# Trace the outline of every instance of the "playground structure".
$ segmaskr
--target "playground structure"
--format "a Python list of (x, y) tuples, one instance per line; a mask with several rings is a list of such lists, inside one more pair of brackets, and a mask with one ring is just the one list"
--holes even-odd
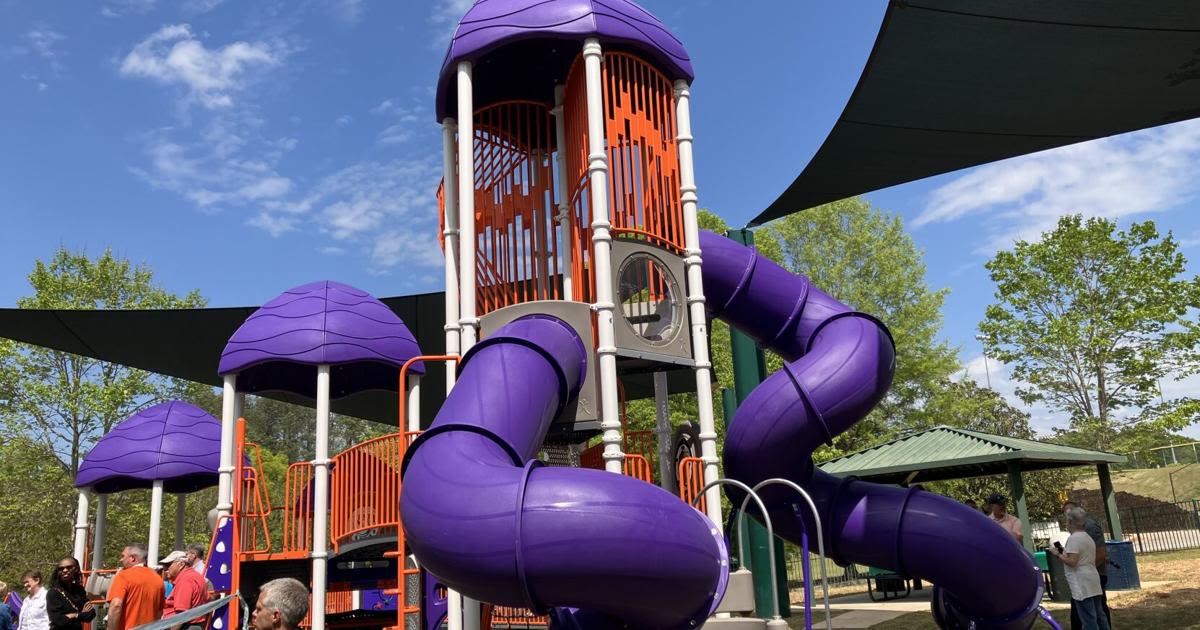
[[(894, 348), (886, 325), (839, 302), (750, 249), (698, 228), (690, 117), (691, 64), (681, 43), (653, 16), (626, 0), (478, 1), (461, 20), (439, 78), (436, 109), (443, 132), (444, 181), (438, 191), (446, 266), (445, 355), (424, 355), (402, 321), (373, 297), (346, 285), (324, 281), (290, 289), (251, 315), (228, 342), (219, 364), (225, 390), (220, 424), (217, 519), (207, 573), (219, 592), (237, 593), (252, 606), (260, 584), (285, 574), (313, 584), (310, 628), (345, 627), (478, 629), (482, 624), (538, 621), (565, 628), (691, 628), (706, 624), (766, 627), (765, 620), (725, 615), (753, 611), (739, 595), (749, 574), (733, 571), (724, 534), (707, 318), (719, 317), (785, 358), (786, 366), (752, 393), (729, 424), (723, 463), (734, 505), (762, 499), (766, 512), (751, 510), (784, 538), (807, 545), (810, 534), (824, 532), (824, 552), (833, 559), (898, 571), (935, 583), (934, 618), (945, 628), (1029, 628), (1038, 616), (1043, 581), (1036, 564), (1022, 547), (972, 509), (916, 489), (888, 488), (814, 472), (811, 452), (864, 417), (886, 393), (894, 371)], [(678, 496), (649, 484), (664, 459), (650, 436), (623, 431), (621, 377), (692, 370), (699, 425), (699, 456), (680, 462)], [(245, 440), (242, 396), (271, 390), (303, 395), (316, 401), (315, 459), (290, 466), (281, 503), (270, 498), (254, 446)], [(368, 390), (392, 390), (398, 395), (396, 431), (331, 456), (328, 450), (330, 400)], [(434, 419), (419, 418), (420, 379), (428, 362), (447, 361), (447, 399)], [(236, 628), (241, 612), (232, 605), (212, 616), (211, 629)], [(780, 485), (744, 492), (783, 479), (807, 493)]]

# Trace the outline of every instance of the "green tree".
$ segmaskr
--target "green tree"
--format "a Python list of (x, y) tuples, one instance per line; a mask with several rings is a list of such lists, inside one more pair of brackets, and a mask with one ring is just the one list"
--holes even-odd
[[(0, 381), (9, 384), (0, 403), (0, 413), (6, 438), (25, 435), (48, 447), (64, 470), (73, 478), (83, 456), (95, 440), (143, 405), (197, 391), (196, 385), (157, 377), (146, 372), (59, 351), (19, 344), (0, 345)], [(116, 256), (109, 249), (93, 260), (84, 253), (60, 248), (48, 262), (38, 260), (28, 278), (35, 294), (18, 300), (19, 309), (152, 309), (201, 307), (205, 301), (194, 291), (180, 298), (154, 283), (151, 269)]]
[(1015, 379), (1026, 384), (1016, 392), (1027, 403), (1041, 402), (1070, 415), (1070, 430), (1092, 448), (1111, 449), (1121, 428), (1150, 422), (1163, 431), (1175, 431), (1196, 421), (1200, 410), (1195, 399), (1187, 397), (1155, 404), (1160, 379), (1184, 377), (1200, 371), (1200, 329), (1192, 313), (1200, 306), (1200, 277), (1183, 278), (1186, 261), (1171, 233), (1161, 237), (1152, 221), (1132, 224), (1127, 231), (1119, 231), (1113, 220), (1064, 215), (1055, 227), (1036, 242), (1018, 241), (1012, 250), (999, 252), (986, 266), (996, 286), (995, 303), (989, 306), (980, 328), (994, 357), (1012, 366)]
[[(871, 206), (860, 198), (851, 198), (793, 214), (774, 222), (756, 234), (756, 243), (769, 255), (776, 247), (783, 265), (791, 271), (806, 275), (818, 287), (851, 307), (879, 318), (888, 326), (896, 345), (896, 371), (890, 391), (875, 411), (836, 440), (834, 448), (821, 455), (826, 457), (863, 448), (921, 422), (921, 407), (959, 366), (952, 346), (939, 337), (946, 289), (932, 289), (926, 284), (923, 254), (906, 231), (899, 216)], [(777, 369), (779, 362), (768, 362), (769, 370)]]

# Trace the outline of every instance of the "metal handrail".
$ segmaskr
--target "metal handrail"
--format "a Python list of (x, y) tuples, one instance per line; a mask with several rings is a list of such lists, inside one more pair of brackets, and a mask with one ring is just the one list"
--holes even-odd
[[(739, 481), (732, 479), (717, 479), (705, 485), (691, 503), (695, 508), (697, 499), (701, 498), (708, 489), (720, 485), (731, 485), (740, 489), (747, 493), (746, 502), (752, 497), (758, 506), (762, 515), (769, 539), (773, 540), (774, 536), (771, 521), (764, 504), (754, 489)], [(773, 544), (768, 544), (769, 558), (769, 574), (773, 606), (773, 613), (772, 621), (778, 621), (783, 623), (780, 611), (777, 579), (775, 572), (776, 561)], [(745, 532), (744, 521), (746, 501), (735, 514), (738, 519), (738, 549), (739, 557), (744, 559), (744, 538)]]
[[(780, 478), (771, 478), (756, 484), (753, 489), (756, 492), (761, 488), (771, 485), (781, 484), (790, 487), (803, 497), (812, 513), (817, 532), (818, 552), (821, 558), (820, 564), (825, 611), (825, 620), (827, 629), (832, 630), (826, 567), (826, 559), (823, 541), (823, 530), (820, 520), (819, 514), (811, 497), (804, 489), (791, 480)], [(742, 504), (741, 508), (743, 515), (748, 502), (749, 494)], [(806, 594), (806, 605), (810, 605), (809, 600)]]

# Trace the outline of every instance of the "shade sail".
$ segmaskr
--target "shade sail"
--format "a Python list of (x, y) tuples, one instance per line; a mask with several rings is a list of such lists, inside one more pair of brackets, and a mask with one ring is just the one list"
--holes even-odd
[[(228, 340), (257, 307), (162, 310), (46, 310), (0, 309), (0, 337), (120, 364), (168, 376), (219, 386), (218, 363)], [(423, 351), (429, 354), (444, 354), (444, 292), (380, 298), (382, 303), (402, 319)], [(396, 423), (399, 397), (393, 392), (365, 391), (331, 401), (332, 412), (387, 423)], [(425, 422), (431, 421), (445, 396), (445, 375), (443, 362), (426, 363), (426, 376), (422, 379), (421, 414)], [(648, 373), (623, 376), (625, 395), (629, 400), (653, 396), (652, 374)], [(670, 392), (694, 391), (695, 381), (690, 369), (674, 369), (668, 373)], [(263, 396), (307, 406), (314, 405), (310, 398), (283, 392), (265, 392)]]
[(1167, 0), (1147, 6), (1118, 0), (1039, 2), (919, 0), (890, 2), (872, 52), (852, 96), (828, 137), (802, 172), (772, 204), (750, 222), (754, 226), (806, 208), (903, 183), (1024, 154), (1200, 116), (1200, 3), (1188, 0)]

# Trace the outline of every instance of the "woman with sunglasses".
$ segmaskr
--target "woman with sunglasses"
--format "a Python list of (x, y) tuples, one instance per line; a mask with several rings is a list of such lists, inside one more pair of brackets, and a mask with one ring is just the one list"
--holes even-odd
[(46, 599), (51, 630), (82, 630), (82, 624), (92, 621), (95, 616), (93, 604), (89, 602), (86, 592), (82, 585), (82, 576), (78, 561), (72, 557), (64, 557), (57, 564)]

